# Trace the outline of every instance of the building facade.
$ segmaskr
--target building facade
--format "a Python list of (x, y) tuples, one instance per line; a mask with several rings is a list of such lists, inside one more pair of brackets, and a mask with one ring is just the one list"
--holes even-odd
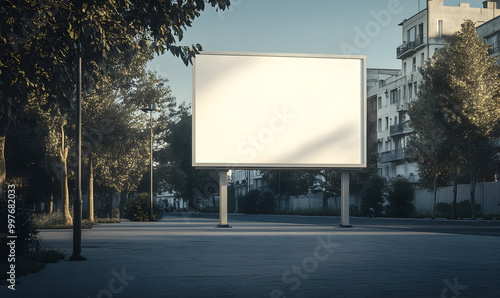
[(397, 177), (404, 177), (413, 182), (418, 182), (418, 168), (416, 163), (410, 159), (405, 150), (409, 135), (413, 132), (409, 122), (408, 109), (410, 103), (416, 99), (422, 79), (419, 70), (429, 58), (433, 56), (436, 51), (444, 46), (446, 38), (459, 30), (465, 19), (469, 19), (485, 27), (484, 31), (491, 33), (490, 43), (498, 43), (498, 36), (484, 25), (489, 21), (500, 15), (500, 0), (491, 1), (484, 1), (481, 8), (470, 7), (470, 3), (462, 3), (458, 6), (444, 6), (444, 0), (428, 0), (426, 8), (399, 24), (402, 28), (402, 44), (396, 48), (396, 58), (401, 60), (401, 73), (379, 81), (378, 88), (368, 89), (368, 98), (377, 98), (377, 146), (379, 155), (378, 170), (380, 176), (390, 179)]
[(250, 190), (257, 189), (261, 189), (264, 187), (264, 183), (261, 171), (259, 170), (231, 170), (231, 182), (235, 189), (235, 197), (246, 195)]

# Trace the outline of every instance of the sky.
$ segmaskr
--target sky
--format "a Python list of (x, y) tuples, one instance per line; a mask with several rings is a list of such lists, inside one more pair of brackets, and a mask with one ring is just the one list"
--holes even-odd
[[(367, 68), (401, 68), (401, 61), (396, 59), (396, 49), (402, 42), (401, 28), (398, 24), (425, 8), (427, 0), (262, 0), (233, 0), (229, 10), (216, 12), (214, 8), (208, 6), (185, 32), (183, 40), (177, 45), (201, 44), (204, 51), (280, 53), (321, 54), (344, 55), (349, 54), (366, 56)], [(168, 79), (172, 92), (178, 103), (192, 103), (192, 66), (186, 67), (180, 58), (175, 57), (168, 52), (155, 58), (148, 63), (148, 68), (156, 72), (161, 76)], [(472, 7), (482, 7), (482, 0), (443, 0), (446, 6), (458, 6), (459, 2), (470, 2)]]

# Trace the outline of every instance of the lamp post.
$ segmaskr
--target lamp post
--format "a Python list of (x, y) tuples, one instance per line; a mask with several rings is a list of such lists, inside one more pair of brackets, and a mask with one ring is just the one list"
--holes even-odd
[(156, 104), (151, 104), (150, 106), (146, 108), (142, 108), (141, 110), (146, 113), (149, 112), (150, 114), (150, 214), (149, 218), (151, 222), (153, 219), (153, 135), (152, 116), (152, 112), (155, 111), (157, 112), (160, 111)]

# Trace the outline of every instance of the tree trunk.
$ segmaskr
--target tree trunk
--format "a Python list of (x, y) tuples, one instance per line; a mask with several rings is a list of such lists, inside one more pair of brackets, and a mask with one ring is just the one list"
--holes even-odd
[(93, 172), (92, 153), (90, 153), (89, 156), (89, 191), (88, 195), (89, 205), (89, 220), (90, 222), (94, 222), (94, 198), (93, 185), (94, 179)]
[(53, 207), (54, 197), (53, 191), (52, 190), (49, 198), (48, 209), (47, 211), (49, 214), (53, 213), (54, 209)]
[(473, 220), (476, 220), (476, 211), (475, 196), (476, 182), (474, 174), (471, 183), (470, 193), (471, 209), (471, 215)]
[(435, 219), (436, 215), (436, 211), (437, 195), (437, 172), (434, 176), (433, 187), (433, 204), (432, 219)]
[(54, 177), (51, 177), (51, 179), (49, 191), (49, 195), (45, 203), (44, 209), (44, 213), (49, 214), (51, 214), (53, 211), (53, 203), (54, 185)]
[(69, 209), (69, 196), (68, 179), (67, 164), (68, 148), (65, 148), (64, 141), (64, 125), (61, 125), (62, 139), (62, 144), (60, 150), (60, 157), (62, 169), (61, 184), (61, 194), (63, 218), (66, 224), (72, 225), (72, 218)]

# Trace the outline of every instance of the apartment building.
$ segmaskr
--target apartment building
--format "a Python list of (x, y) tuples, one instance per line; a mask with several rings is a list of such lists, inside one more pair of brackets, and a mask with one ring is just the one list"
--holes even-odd
[[(500, 58), (500, 16), (499, 16), (477, 27), (478, 35), (484, 38), (486, 45), (490, 46), (489, 52), (492, 57), (496, 58)], [(499, 61), (500, 64), (500, 60)]]
[(264, 183), (261, 171), (259, 170), (231, 170), (231, 181), (235, 188), (235, 193), (236, 197), (246, 195), (250, 190), (257, 189), (261, 189), (264, 187)]
[[(469, 3), (461, 3), (457, 6), (444, 6), (444, 0), (428, 0), (426, 8), (409, 18), (402, 21), (399, 25), (402, 29), (402, 44), (396, 48), (396, 58), (401, 60), (401, 73), (379, 81), (379, 86), (368, 91), (368, 98), (377, 98), (377, 143), (379, 155), (378, 169), (380, 175), (388, 179), (399, 177), (405, 177), (414, 182), (418, 182), (418, 168), (416, 163), (410, 159), (405, 150), (409, 135), (412, 131), (408, 114), (409, 103), (415, 100), (422, 80), (419, 69), (437, 50), (445, 45), (445, 39), (460, 29), (465, 19), (470, 19), (480, 25), (499, 16), (500, 12), (500, 0), (483, 1), (483, 7), (477, 8), (471, 7)], [(498, 34), (497, 37), (491, 37), (491, 43), (498, 42)], [(485, 27), (484, 31), (491, 32)]]

